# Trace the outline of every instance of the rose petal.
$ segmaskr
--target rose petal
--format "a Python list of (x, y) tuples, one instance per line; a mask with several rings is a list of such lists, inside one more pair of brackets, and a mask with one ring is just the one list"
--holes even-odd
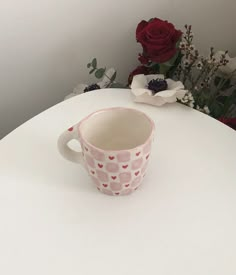
[(140, 35), (140, 33), (148, 24), (148, 22), (144, 20), (142, 20), (138, 25), (136, 29), (136, 37), (137, 37), (139, 33)]
[(154, 62), (160, 63), (164, 63), (168, 61), (176, 54), (177, 50), (176, 48), (173, 49), (168, 51), (168, 52), (161, 54), (158, 56), (156, 56), (150, 55), (150, 59)]

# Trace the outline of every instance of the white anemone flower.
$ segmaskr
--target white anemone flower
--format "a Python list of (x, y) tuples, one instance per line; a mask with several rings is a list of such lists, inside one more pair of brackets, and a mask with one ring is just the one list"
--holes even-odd
[[(108, 88), (106, 87), (108, 87), (110, 83), (110, 79), (113, 75), (116, 72), (114, 68), (111, 68), (106, 71), (104, 76), (101, 81), (98, 82), (92, 85), (97, 85), (101, 88), (100, 89)], [(73, 90), (73, 92), (66, 96), (64, 99), (65, 100), (80, 94), (84, 93), (84, 90), (90, 86), (91, 88), (91, 85), (85, 84), (83, 84), (79, 83)]]
[[(172, 103), (177, 101), (177, 99), (182, 99), (186, 93), (188, 91), (184, 89), (184, 85), (179, 81), (175, 81), (171, 79), (165, 79), (163, 75), (159, 74), (151, 75), (146, 75), (140, 74), (135, 76), (134, 75), (131, 85), (131, 91), (132, 93), (135, 97), (134, 101), (136, 102), (145, 103), (157, 106), (165, 105), (163, 104), (168, 103)], [(154, 80), (159, 79), (166, 80), (167, 84), (167, 89), (163, 91), (158, 92), (155, 94), (151, 93), (153, 92), (148, 88), (148, 84), (151, 80)]]

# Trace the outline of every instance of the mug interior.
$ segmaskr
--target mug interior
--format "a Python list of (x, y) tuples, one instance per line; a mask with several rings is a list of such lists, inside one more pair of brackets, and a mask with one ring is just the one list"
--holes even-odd
[(87, 118), (82, 121), (79, 126), (79, 130), (80, 134), (85, 141), (100, 149), (105, 150), (125, 150), (134, 148), (145, 143), (150, 136), (153, 128), (153, 124), (150, 118), (143, 113), (137, 110), (132, 109), (120, 108), (114, 108), (112, 109), (102, 110), (92, 114)]

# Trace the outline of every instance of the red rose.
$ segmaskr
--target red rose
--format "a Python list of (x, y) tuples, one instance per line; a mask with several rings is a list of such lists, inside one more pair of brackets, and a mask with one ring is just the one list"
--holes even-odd
[(146, 60), (147, 58), (151, 61), (158, 63), (163, 63), (169, 60), (175, 55), (177, 51), (176, 44), (180, 38), (182, 34), (181, 30), (176, 30), (173, 24), (169, 23), (168, 21), (164, 21), (157, 18), (155, 18), (148, 22), (142, 20), (138, 25), (136, 31), (136, 37), (138, 42), (142, 44), (143, 50), (143, 59)]
[(148, 67), (142, 66), (138, 66), (137, 68), (130, 73), (128, 79), (128, 83), (131, 84), (133, 77), (134, 76), (139, 74), (143, 74), (146, 75), (150, 73), (150, 69)]
[(220, 121), (227, 125), (233, 129), (236, 130), (236, 118), (220, 118), (219, 121)]
[(138, 61), (142, 62), (140, 63), (144, 65), (148, 64), (149, 60), (148, 58), (143, 55), (140, 54), (138, 59), (140, 60)]

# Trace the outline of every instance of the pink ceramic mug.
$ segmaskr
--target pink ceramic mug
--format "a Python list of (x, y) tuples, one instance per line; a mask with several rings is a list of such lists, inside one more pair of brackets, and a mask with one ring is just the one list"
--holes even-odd
[[(70, 128), (61, 135), (58, 140), (58, 148), (63, 157), (71, 161), (79, 163), (85, 167), (96, 186), (98, 190), (108, 195), (126, 195), (131, 193), (139, 187), (145, 174), (150, 154), (154, 131), (154, 122), (145, 114), (135, 109), (123, 108), (118, 107), (100, 110), (89, 115), (77, 124)], [(77, 152), (69, 148), (68, 144), (73, 139), (79, 140), (83, 152)]]

